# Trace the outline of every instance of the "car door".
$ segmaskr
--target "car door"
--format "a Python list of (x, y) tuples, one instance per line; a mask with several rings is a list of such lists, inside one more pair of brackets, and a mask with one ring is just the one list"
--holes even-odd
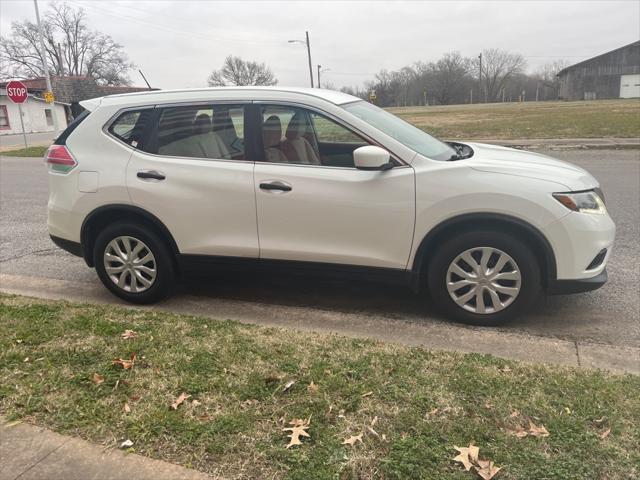
[(127, 185), (132, 203), (155, 215), (171, 232), (182, 254), (246, 257), (258, 257), (259, 253), (256, 226), (256, 211), (253, 181), (253, 162), (245, 160), (244, 143), (244, 104), (199, 103), (190, 105), (156, 107), (150, 121), (152, 125), (144, 141), (133, 153), (127, 167)]
[(369, 143), (337, 121), (320, 112), (295, 106), (265, 104), (260, 106), (263, 125), (264, 162), (256, 162), (254, 171), (260, 248), (260, 258), (405, 269), (411, 248), (415, 214), (414, 172), (410, 166), (401, 164), (387, 171), (366, 171), (356, 169), (353, 164), (353, 149)]

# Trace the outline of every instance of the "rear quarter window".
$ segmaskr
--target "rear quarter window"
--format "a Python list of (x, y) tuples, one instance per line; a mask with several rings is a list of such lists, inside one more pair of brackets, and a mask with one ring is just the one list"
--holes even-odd
[(153, 109), (143, 109), (139, 110), (132, 110), (121, 113), (110, 125), (107, 130), (111, 135), (123, 142), (135, 148), (141, 148), (145, 131), (150, 121)]

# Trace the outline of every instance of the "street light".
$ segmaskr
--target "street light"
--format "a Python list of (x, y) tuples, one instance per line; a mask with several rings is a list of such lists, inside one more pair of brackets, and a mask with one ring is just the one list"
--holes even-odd
[(307, 49), (309, 70), (311, 87), (312, 89), (314, 86), (311, 57), (310, 48), (309, 36), (308, 31), (305, 31), (306, 36), (306, 40), (288, 40), (288, 43), (298, 43), (306, 45)]
[(317, 76), (318, 88), (322, 88), (321, 85), (320, 76), (321, 72), (331, 71), (330, 70), (330, 68), (326, 68), (322, 69), (321, 70), (322, 66), (318, 64), (317, 67)]

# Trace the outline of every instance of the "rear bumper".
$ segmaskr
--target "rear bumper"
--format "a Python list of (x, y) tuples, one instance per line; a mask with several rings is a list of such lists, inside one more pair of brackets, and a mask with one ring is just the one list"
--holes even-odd
[(574, 280), (554, 280), (548, 287), (546, 292), (550, 295), (559, 295), (579, 293), (595, 290), (603, 286), (608, 281), (608, 275), (605, 268), (601, 273), (594, 277)]
[(53, 235), (49, 235), (54, 244), (60, 248), (76, 256), (83, 257), (83, 251), (82, 247), (80, 243), (69, 240), (59, 237)]

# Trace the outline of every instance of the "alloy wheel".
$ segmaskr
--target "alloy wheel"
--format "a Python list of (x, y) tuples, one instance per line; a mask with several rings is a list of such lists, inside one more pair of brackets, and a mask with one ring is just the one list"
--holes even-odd
[(449, 265), (446, 275), (446, 286), (450, 296), (459, 307), (476, 314), (492, 314), (500, 311), (512, 304), (520, 292), (522, 282), (520, 269), (512, 257), (497, 248), (489, 247), (476, 247), (465, 251), (457, 256)]
[(146, 291), (154, 284), (157, 274), (156, 259), (147, 245), (139, 239), (129, 236), (119, 236), (108, 243), (105, 249), (103, 257), (105, 270), (111, 281), (123, 290), (132, 293), (140, 293)]

